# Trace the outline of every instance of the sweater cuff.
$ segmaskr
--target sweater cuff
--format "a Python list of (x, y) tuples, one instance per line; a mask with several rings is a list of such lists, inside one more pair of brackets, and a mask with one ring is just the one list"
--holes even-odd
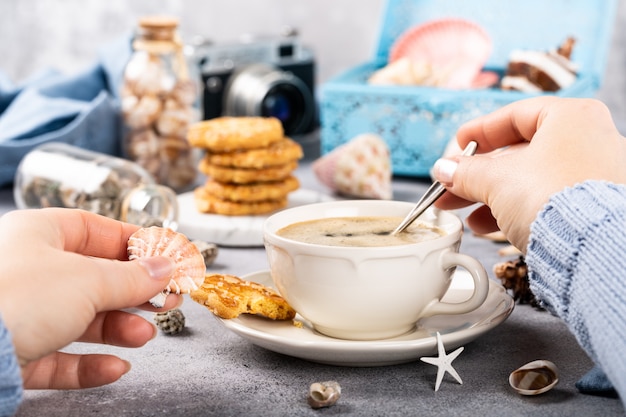
[(12, 342), (11, 336), (0, 316), (0, 416), (11, 416), (17, 413), (17, 410), (22, 400), (23, 392), (21, 372)]
[[(553, 195), (531, 226), (531, 230), (526, 258), (528, 264), (531, 290), (544, 306), (554, 314), (562, 318), (579, 337), (579, 341), (585, 348), (587, 324), (581, 315), (580, 310), (594, 307), (586, 305), (595, 297), (597, 303), (603, 297), (604, 286), (616, 285), (602, 279), (600, 275), (611, 276), (613, 267), (621, 274), (621, 268), (615, 260), (623, 259), (623, 234), (622, 225), (626, 224), (626, 186), (601, 181), (587, 181)], [(594, 271), (603, 271), (601, 275)], [(571, 280), (576, 274), (576, 281)]]

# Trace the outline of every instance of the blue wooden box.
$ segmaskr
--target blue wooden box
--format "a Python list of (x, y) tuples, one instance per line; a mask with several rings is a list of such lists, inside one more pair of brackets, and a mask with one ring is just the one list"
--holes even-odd
[(373, 60), (353, 68), (323, 84), (320, 93), (321, 153), (325, 154), (359, 134), (369, 132), (376, 133), (385, 139), (391, 151), (393, 174), (420, 177), (427, 176), (433, 164), (441, 155), (460, 124), (475, 117), (492, 111), (510, 102), (531, 96), (531, 94), (502, 90), (498, 88), (475, 90), (453, 90), (426, 87), (372, 86), (365, 82), (374, 71), (386, 65), (389, 51), (395, 40), (409, 28), (430, 20), (446, 17), (461, 17), (477, 23), (489, 33), (493, 42), (493, 51), (485, 69), (504, 73), (510, 52), (515, 49), (547, 50), (558, 47), (569, 35), (576, 39), (572, 59), (579, 67), (578, 80), (572, 86), (551, 94), (569, 97), (592, 97), (600, 86), (605, 70), (617, 4), (617, 0), (524, 0), (387, 0), (377, 48)]

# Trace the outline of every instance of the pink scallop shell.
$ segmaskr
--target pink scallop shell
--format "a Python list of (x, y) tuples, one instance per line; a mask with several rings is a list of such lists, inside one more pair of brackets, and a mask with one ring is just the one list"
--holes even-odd
[(339, 146), (327, 154), (319, 158), (312, 163), (312, 170), (320, 182), (332, 190), (338, 190), (334, 179), (336, 167), (338, 160), (341, 156), (342, 152), (346, 152), (346, 144)]
[(168, 287), (164, 290), (165, 294), (172, 292), (177, 294), (190, 292), (198, 288), (204, 281), (206, 267), (203, 256), (197, 247), (184, 235), (169, 229), (154, 226), (137, 230), (128, 240), (128, 256), (130, 260), (153, 256), (163, 256), (171, 258), (177, 263)]
[(388, 199), (392, 198), (391, 177), (391, 162), (389, 149), (383, 139), (375, 134), (366, 133), (358, 135), (346, 143), (334, 149), (330, 152), (314, 161), (312, 165), (312, 170), (320, 182), (338, 193), (354, 197), (380, 199)]
[(472, 88), (486, 88), (491, 87), (497, 84), (500, 80), (500, 76), (496, 72), (490, 71), (483, 71), (478, 74), (472, 83)]
[(471, 88), (491, 54), (492, 48), (492, 42), (487, 32), (478, 25), (468, 20), (457, 18), (448, 18), (430, 21), (410, 29), (401, 35), (391, 47), (389, 61), (393, 62), (403, 57), (407, 57), (416, 61), (426, 61), (439, 71), (445, 72), (448, 80), (444, 87), (459, 89)]

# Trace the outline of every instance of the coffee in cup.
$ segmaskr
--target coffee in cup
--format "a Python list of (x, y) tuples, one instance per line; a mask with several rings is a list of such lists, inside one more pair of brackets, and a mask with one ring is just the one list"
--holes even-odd
[[(437, 235), (421, 241), (387, 246), (341, 246), (306, 242), (281, 235), (281, 231), (302, 223), (319, 221), (323, 224), (330, 218), (356, 218), (360, 220), (391, 218), (400, 220), (384, 230), (391, 231), (413, 207), (413, 203), (382, 200), (356, 200), (319, 203), (286, 209), (270, 216), (264, 223), (264, 241), (273, 281), (279, 292), (300, 315), (309, 321), (317, 332), (337, 338), (355, 340), (374, 340), (394, 337), (413, 330), (421, 318), (442, 314), (462, 314), (476, 309), (486, 300), (489, 286), (487, 274), (483, 266), (474, 258), (458, 252), (462, 235), (462, 221), (453, 213), (430, 208), (420, 218), (430, 231), (437, 231)], [(452, 282), (452, 274), (457, 266), (466, 269), (473, 277), (474, 291), (467, 300), (457, 303), (440, 302)]]
[(399, 217), (387, 216), (361, 216), (359, 217), (335, 217), (318, 219), (295, 223), (287, 226), (277, 231), (277, 235), (290, 239), (306, 243), (333, 246), (373, 247), (382, 247), (409, 244), (436, 238), (446, 234), (443, 230), (429, 223), (416, 221), (405, 229), (403, 233), (393, 234), (391, 233), (403, 219)]

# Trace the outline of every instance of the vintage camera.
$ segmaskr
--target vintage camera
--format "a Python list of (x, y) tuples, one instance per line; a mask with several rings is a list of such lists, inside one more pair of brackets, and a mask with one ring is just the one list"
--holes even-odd
[(312, 52), (301, 45), (296, 34), (292, 32), (285, 36), (270, 38), (255, 38), (230, 44), (216, 45), (205, 43), (195, 50), (201, 73), (203, 115), (205, 120), (221, 116), (253, 116), (276, 117), (282, 122), (286, 135), (296, 135), (310, 132), (318, 125), (317, 108), (314, 96), (314, 74), (315, 66)]

